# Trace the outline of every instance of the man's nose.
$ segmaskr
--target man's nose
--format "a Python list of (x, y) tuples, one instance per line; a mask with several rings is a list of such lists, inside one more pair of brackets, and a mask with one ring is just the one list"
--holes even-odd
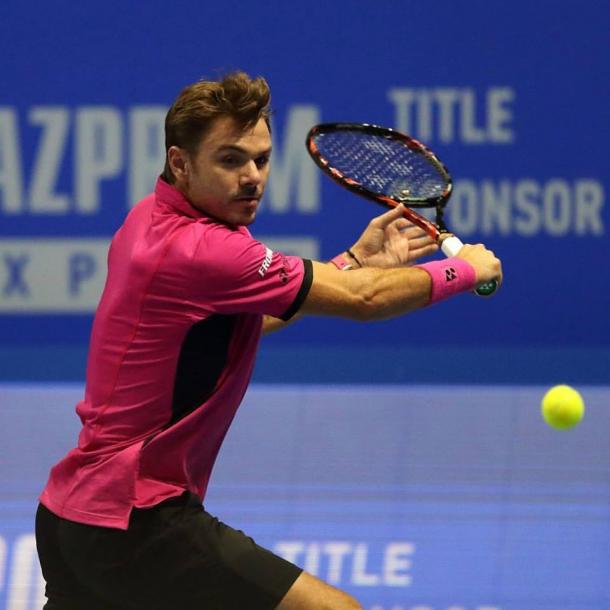
[(252, 184), (258, 185), (262, 181), (262, 177), (261, 172), (255, 161), (251, 159), (244, 167), (244, 171), (241, 176), (241, 182), (243, 185)]

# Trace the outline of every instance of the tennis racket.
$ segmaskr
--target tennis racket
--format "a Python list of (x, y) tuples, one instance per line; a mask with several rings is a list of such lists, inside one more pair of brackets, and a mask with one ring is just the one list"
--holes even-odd
[[(405, 204), (404, 216), (414, 224), (420, 227), (438, 243), (443, 253), (448, 257), (456, 255), (463, 245), (460, 239), (449, 232), (444, 221), (444, 211), (452, 192), (452, 180), (449, 172), (433, 152), (417, 140), (395, 130), (368, 124), (340, 123), (318, 124), (309, 130), (306, 141), (307, 150), (315, 162), (322, 170), (343, 187), (374, 202), (389, 208), (395, 207), (401, 203)], [(489, 296), (496, 291), (498, 284), (495, 279), (477, 287), (475, 291), (479, 296)], [(416, 208), (434, 208), (436, 213), (434, 222), (417, 212)]]

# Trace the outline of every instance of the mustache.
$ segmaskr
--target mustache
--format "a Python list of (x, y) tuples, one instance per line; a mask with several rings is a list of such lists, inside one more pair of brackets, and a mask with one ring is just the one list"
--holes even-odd
[(260, 190), (255, 186), (251, 186), (249, 187), (244, 187), (239, 190), (235, 198), (260, 198), (262, 195), (262, 189)]

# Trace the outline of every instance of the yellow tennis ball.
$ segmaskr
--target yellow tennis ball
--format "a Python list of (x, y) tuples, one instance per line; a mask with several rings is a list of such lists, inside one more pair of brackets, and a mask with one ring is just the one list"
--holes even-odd
[(573, 388), (567, 385), (557, 385), (548, 390), (542, 399), (541, 408), (542, 415), (547, 424), (556, 429), (563, 430), (571, 428), (577, 425), (583, 417), (585, 409), (584, 402), (579, 392)]

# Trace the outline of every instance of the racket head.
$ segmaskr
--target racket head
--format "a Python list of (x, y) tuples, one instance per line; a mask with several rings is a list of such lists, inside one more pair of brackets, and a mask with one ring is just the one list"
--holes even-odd
[[(406, 206), (403, 213), (406, 218), (423, 229), (440, 244), (449, 233), (443, 221), (443, 210), (451, 195), (453, 186), (450, 172), (432, 151), (416, 139), (393, 129), (370, 124), (346, 123), (323, 123), (310, 128), (306, 138), (306, 147), (313, 160), (323, 171), (344, 188), (386, 207), (392, 208), (402, 203)], [(498, 285), (496, 279), (475, 289), (478, 296), (488, 296), (494, 293)], [(411, 208), (436, 208), (436, 223), (434, 223)]]
[(416, 139), (393, 129), (370, 124), (344, 123), (324, 123), (312, 127), (307, 135), (306, 143), (308, 152), (316, 164), (332, 178), (350, 191), (389, 207), (402, 203), (411, 208), (443, 208), (451, 196), (452, 182), (449, 171), (433, 152)]

